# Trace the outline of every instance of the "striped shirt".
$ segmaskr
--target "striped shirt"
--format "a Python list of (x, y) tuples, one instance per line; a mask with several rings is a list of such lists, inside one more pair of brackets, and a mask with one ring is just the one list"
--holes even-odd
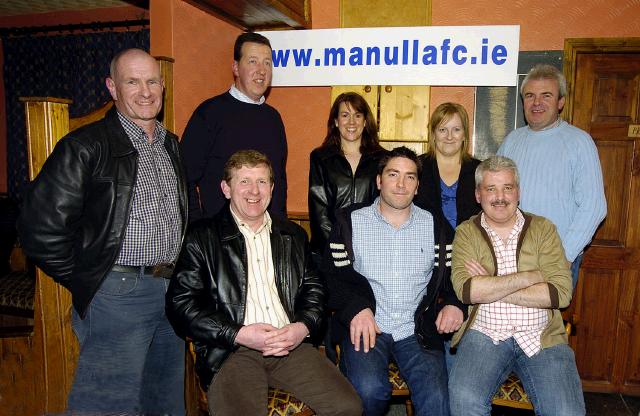
[(232, 215), (240, 231), (243, 235), (247, 252), (247, 292), (244, 325), (248, 325), (256, 323), (267, 323), (277, 328), (281, 328), (290, 323), (279, 296), (275, 281), (275, 272), (273, 261), (270, 236), (272, 221), (267, 211), (264, 215), (264, 222), (255, 232), (236, 215), (231, 208)]
[[(548, 322), (548, 313), (547, 309), (528, 307), (497, 301), (489, 304), (481, 304), (478, 310), (476, 318), (471, 328), (477, 330), (490, 337), (495, 344), (512, 337), (529, 358), (541, 350), (541, 335)], [(486, 221), (484, 212), (481, 216), (481, 225), (489, 235), (495, 252), (498, 268), (496, 275), (500, 276), (517, 272), (517, 244), (525, 222), (523, 214), (518, 209), (516, 222), (505, 243)]]
[(414, 314), (422, 298), (426, 293), (427, 286), (432, 276), (435, 255), (433, 219), (430, 213), (417, 207), (412, 204), (409, 219), (397, 229), (390, 224), (379, 211), (379, 196), (372, 205), (355, 211), (351, 215), (353, 230), (354, 269), (367, 279), (373, 291), (376, 302), (375, 320), (382, 332), (391, 334), (394, 340), (398, 341), (413, 335), (415, 331)]
[(137, 171), (131, 208), (121, 250), (115, 264), (135, 266), (148, 266), (174, 262), (179, 252), (182, 223), (179, 204), (176, 174), (164, 144), (167, 130), (156, 120), (152, 143), (148, 143), (148, 136), (142, 128), (118, 112), (118, 116), (125, 131), (137, 153)]

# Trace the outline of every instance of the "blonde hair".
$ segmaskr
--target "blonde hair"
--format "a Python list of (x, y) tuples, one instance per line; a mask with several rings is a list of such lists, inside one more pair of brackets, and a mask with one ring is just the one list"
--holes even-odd
[(460, 117), (462, 125), (464, 138), (463, 137), (462, 146), (460, 150), (460, 158), (461, 162), (470, 159), (469, 150), (469, 122), (468, 115), (464, 107), (458, 103), (446, 102), (437, 106), (433, 112), (430, 119), (429, 124), (430, 137), (428, 143), (427, 155), (435, 157), (436, 149), (435, 138), (436, 130), (440, 125), (449, 121), (456, 114)]

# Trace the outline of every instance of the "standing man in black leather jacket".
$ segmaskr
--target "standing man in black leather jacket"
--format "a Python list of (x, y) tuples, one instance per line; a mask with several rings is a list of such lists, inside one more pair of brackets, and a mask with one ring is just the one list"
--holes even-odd
[(187, 209), (186, 183), (176, 136), (166, 130), (156, 119), (162, 105), (163, 83), (158, 62), (143, 50), (129, 49), (114, 56), (106, 83), (115, 104), (103, 119), (74, 131), (60, 140), (26, 194), (19, 223), (21, 241), (27, 256), (46, 273), (71, 292), (74, 306), (72, 321), (80, 346), (80, 354), (68, 406), (70, 411), (94, 414), (126, 413), (183, 415), (184, 344), (174, 333), (164, 314), (164, 296), (186, 227)]
[(207, 391), (209, 410), (212, 415), (260, 415), (266, 412), (268, 386), (286, 389), (321, 415), (361, 415), (362, 409), (356, 393), (347, 380), (308, 341), (318, 335), (324, 311), (325, 289), (311, 259), (307, 236), (301, 227), (267, 212), (274, 186), (272, 162), (263, 154), (253, 150), (243, 150), (232, 155), (224, 167), (221, 190), (229, 202), (214, 217), (194, 223), (185, 240), (167, 296), (168, 315), (177, 332), (192, 339), (197, 351), (196, 368), (203, 388)]

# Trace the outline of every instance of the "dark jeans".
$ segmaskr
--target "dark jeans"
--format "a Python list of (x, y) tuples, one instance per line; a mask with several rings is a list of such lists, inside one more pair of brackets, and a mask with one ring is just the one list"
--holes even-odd
[(92, 301), (84, 320), (80, 319), (77, 313), (73, 310), (73, 327), (80, 345), (80, 354), (73, 385), (69, 396), (68, 409), (74, 412), (90, 412), (98, 414), (113, 414), (118, 411), (130, 414), (166, 415), (184, 415), (184, 365), (185, 343), (175, 335), (164, 314), (164, 299), (168, 280), (151, 276), (134, 273), (110, 272)]
[(281, 357), (263, 357), (260, 352), (243, 347), (235, 351), (223, 364), (219, 372), (215, 375), (207, 392), (209, 411), (212, 416), (225, 415), (265, 415), (267, 407), (267, 395), (269, 386), (287, 391), (313, 409), (316, 414), (326, 416), (334, 415), (357, 416), (362, 415), (362, 407), (357, 394), (349, 383), (332, 364), (310, 345), (303, 343), (287, 356)]
[(415, 416), (449, 416), (449, 406), (447, 386), (447, 373), (444, 360), (444, 353), (440, 351), (427, 350), (421, 347), (414, 336), (395, 342), (390, 334), (384, 333), (376, 337), (375, 347), (364, 353), (363, 349), (356, 352), (349, 339), (341, 344), (340, 366), (346, 376), (353, 385), (362, 399), (365, 416), (382, 415), (386, 412), (392, 389), (388, 379), (388, 367), (391, 357), (396, 362), (403, 378), (411, 391), (411, 399), (415, 408)]
[(579, 276), (579, 269), (582, 262), (583, 256), (583, 254), (579, 254), (574, 260), (571, 265), (572, 283), (574, 291), (577, 284)]

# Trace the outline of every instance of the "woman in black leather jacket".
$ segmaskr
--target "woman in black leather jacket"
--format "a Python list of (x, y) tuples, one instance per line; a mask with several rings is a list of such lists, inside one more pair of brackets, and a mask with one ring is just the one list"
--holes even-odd
[(311, 229), (311, 249), (317, 262), (322, 255), (334, 221), (336, 210), (359, 202), (372, 203), (379, 193), (376, 184), (377, 164), (386, 151), (379, 145), (376, 122), (369, 106), (362, 96), (351, 91), (338, 96), (332, 105), (327, 124), (327, 134), (322, 145), (311, 152), (310, 159), (309, 188), (308, 200)]

